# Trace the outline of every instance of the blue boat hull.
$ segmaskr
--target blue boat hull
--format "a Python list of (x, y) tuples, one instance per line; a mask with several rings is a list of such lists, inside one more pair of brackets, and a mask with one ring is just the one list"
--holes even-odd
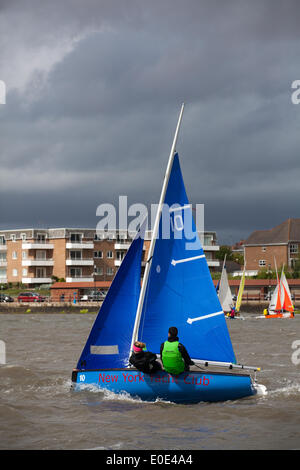
[(195, 403), (203, 401), (208, 402), (213, 402), (238, 399), (256, 394), (256, 390), (253, 386), (250, 375), (246, 375), (230, 373), (190, 371), (182, 373), (177, 376), (171, 375), (164, 371), (161, 371), (151, 375), (142, 373), (135, 369), (109, 369), (105, 370), (74, 370), (72, 376), (72, 384), (75, 391), (83, 390), (88, 385), (96, 386), (100, 389), (105, 389), (117, 394), (127, 392), (130, 396), (139, 398), (145, 401), (154, 401), (159, 399), (176, 403)]

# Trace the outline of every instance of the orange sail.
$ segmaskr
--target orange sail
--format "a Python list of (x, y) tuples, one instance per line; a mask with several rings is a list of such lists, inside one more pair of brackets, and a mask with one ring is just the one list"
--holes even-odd
[(282, 296), (282, 306), (283, 310), (291, 312), (294, 312), (294, 308), (292, 302), (290, 291), (284, 271), (282, 270), (281, 278), (280, 280)]

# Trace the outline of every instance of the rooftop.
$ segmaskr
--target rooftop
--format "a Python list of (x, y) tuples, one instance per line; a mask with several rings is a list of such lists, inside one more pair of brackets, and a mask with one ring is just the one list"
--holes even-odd
[(286, 244), (291, 241), (300, 241), (300, 218), (293, 219), (291, 218), (277, 226), (271, 229), (265, 230), (258, 230), (253, 232), (244, 243), (245, 246), (250, 245), (257, 245), (280, 244)]

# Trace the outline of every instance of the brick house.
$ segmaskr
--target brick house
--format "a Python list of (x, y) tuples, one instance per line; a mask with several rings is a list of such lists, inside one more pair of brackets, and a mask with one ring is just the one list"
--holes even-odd
[(291, 218), (271, 229), (254, 231), (244, 243), (244, 254), (247, 272), (257, 272), (261, 269), (275, 269), (274, 256), (276, 259), (276, 263), (278, 268), (283, 265), (288, 269), (292, 268), (294, 262), (297, 258), (298, 260), (300, 240), (300, 219), (293, 219)]

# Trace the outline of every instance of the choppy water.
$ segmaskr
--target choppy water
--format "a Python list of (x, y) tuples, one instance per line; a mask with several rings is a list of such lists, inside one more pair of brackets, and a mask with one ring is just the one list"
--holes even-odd
[(46, 314), (4, 315), (0, 316), (0, 339), (6, 342), (7, 365), (0, 366), (0, 449), (190, 449), (300, 449), (300, 365), (292, 364), (292, 342), (300, 339), (300, 314), (291, 320), (281, 319), (257, 319), (252, 315), (244, 314), (245, 320), (227, 320), (238, 361), (263, 367), (257, 381), (267, 386), (268, 394), (235, 401), (218, 403), (200, 403), (196, 405), (177, 405), (159, 402), (150, 404), (124, 397), (96, 391), (72, 392), (70, 377), (96, 315)]

